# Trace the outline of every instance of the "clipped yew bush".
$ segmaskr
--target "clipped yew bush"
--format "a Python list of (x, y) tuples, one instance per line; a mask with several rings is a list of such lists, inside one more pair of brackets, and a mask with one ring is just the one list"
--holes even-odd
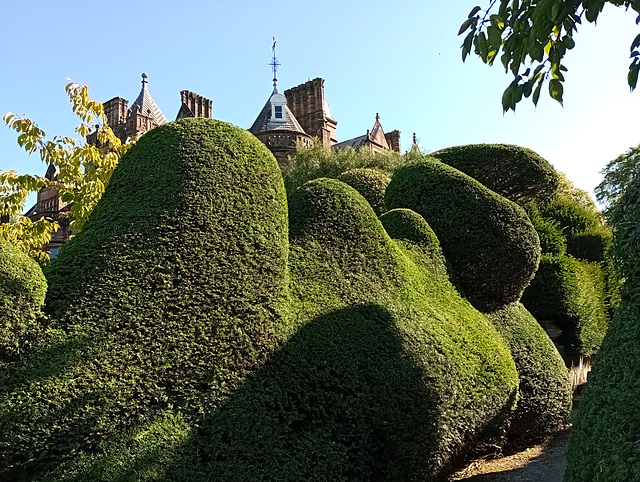
[(526, 213), (521, 207), (487, 188), (478, 181), (450, 166), (432, 158), (427, 158), (420, 162), (401, 167), (395, 173), (386, 191), (386, 203), (389, 208), (409, 208), (422, 215), (437, 235), (445, 255), (451, 263), (458, 285), (471, 299), (502, 304), (517, 301), (536, 271), (540, 255), (539, 238)]
[(0, 432), (12, 435), (0, 438), (0, 480), (30, 479), (53, 470), (52, 480), (120, 480), (159, 479), (199, 419), (233, 394), (276, 348), (276, 328), (283, 323), (282, 310), (286, 303), (287, 239), (286, 196), (277, 163), (265, 146), (243, 129), (210, 119), (186, 119), (161, 126), (145, 134), (120, 162), (102, 198), (82, 231), (64, 247), (47, 272), (50, 285), (46, 306), (57, 322), (48, 345), (0, 374)]
[(607, 312), (605, 275), (601, 264), (582, 261), (566, 256), (543, 255), (536, 276), (522, 296), (522, 302), (538, 321), (554, 321), (563, 331), (558, 343), (568, 346), (573, 354), (587, 356), (594, 354), (599, 348), (606, 333), (609, 321)]
[[(338, 181), (320, 179), (306, 184), (290, 198), (291, 274), (296, 296), (301, 304), (300, 317), (337, 316), (347, 306), (364, 306), (360, 321), (345, 316), (340, 333), (363, 325), (362, 334), (331, 342), (339, 367), (334, 363), (320, 371), (340, 377), (350, 388), (341, 390), (336, 399), (354, 401), (329, 409), (339, 426), (331, 440), (340, 440), (345, 458), (366, 469), (359, 470), (356, 480), (433, 480), (458, 458), (470, 453), (481, 443), (489, 443), (512, 412), (517, 376), (508, 349), (492, 325), (457, 293), (443, 269), (431, 269), (434, 264), (443, 266), (434, 235), (426, 223), (408, 209), (386, 213), (381, 222), (367, 203), (355, 190)], [(368, 410), (357, 405), (359, 397), (355, 384), (359, 379), (380, 387)], [(402, 375), (382, 368), (394, 366), (400, 359), (410, 363)], [(364, 351), (362, 345), (381, 346), (369, 355), (356, 358), (348, 354)], [(312, 393), (299, 396), (313, 401), (324, 397), (317, 387)], [(344, 432), (355, 434), (349, 441), (338, 435)], [(400, 241), (391, 240), (383, 225), (393, 233)], [(352, 479), (349, 471), (335, 479)], [(355, 374), (353, 366), (362, 367), (363, 372)], [(366, 436), (360, 436), (363, 427), (368, 427)], [(364, 451), (362, 445), (376, 448)]]
[(507, 305), (486, 309), (485, 313), (508, 343), (519, 374), (519, 396), (518, 403), (509, 432), (508, 438), (518, 447), (541, 439), (569, 423), (572, 405), (572, 389), (565, 364), (554, 344), (536, 320), (519, 301)]
[(476, 179), (495, 192), (517, 203), (522, 204), (532, 200), (542, 200), (551, 197), (557, 190), (559, 186), (558, 174), (550, 163), (532, 150), (514, 145), (498, 144), (476, 144), (452, 147), (437, 151), (430, 155)]
[(338, 176), (338, 179), (354, 188), (367, 200), (378, 216), (382, 215), (387, 210), (385, 205), (384, 198), (386, 189), (391, 179), (388, 175), (381, 171), (374, 169), (360, 168), (347, 171)]
[[(352, 188), (337, 180), (320, 179), (307, 183), (289, 198), (291, 299), (298, 328), (291, 326), (286, 343), (227, 403), (205, 417), (180, 459), (175, 460), (166, 478), (178, 481), (189, 467), (189, 480), (310, 480), (400, 481), (440, 479), (448, 466), (485, 439), (495, 441), (512, 410), (516, 396), (517, 372), (505, 344), (489, 321), (460, 297), (444, 274), (422, 267), (408, 252), (409, 245), (391, 241), (368, 202)], [(422, 251), (424, 260), (431, 255)]]
[[(638, 323), (640, 312), (637, 301), (626, 299), (617, 310), (589, 377), (572, 432), (567, 453), (567, 466), (565, 477), (566, 482), (640, 481), (640, 454), (638, 450), (638, 439), (640, 432), (640, 396), (640, 356), (638, 350)], [(637, 278), (632, 285), (635, 290), (640, 289)]]
[(18, 248), (0, 238), (0, 363), (19, 356), (21, 349), (21, 338), (33, 324), (43, 305), (47, 287), (46, 280), (39, 265), (32, 259)]

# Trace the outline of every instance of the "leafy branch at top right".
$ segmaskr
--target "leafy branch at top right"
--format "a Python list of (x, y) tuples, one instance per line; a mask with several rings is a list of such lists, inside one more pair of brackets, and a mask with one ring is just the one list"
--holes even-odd
[[(478, 6), (474, 7), (460, 27), (459, 35), (467, 34), (461, 47), (463, 61), (473, 52), (485, 63), (491, 66), (498, 57), (507, 73), (511, 72), (513, 80), (505, 90), (502, 97), (503, 111), (513, 110), (522, 99), (532, 97), (533, 104), (537, 105), (543, 86), (547, 84), (550, 97), (562, 104), (564, 75), (567, 70), (562, 62), (567, 52), (575, 46), (574, 35), (584, 18), (591, 23), (596, 21), (605, 4), (610, 4), (640, 13), (640, 0), (538, 0), (500, 0), (498, 10), (494, 11), (499, 0), (492, 0), (485, 11)], [(640, 70), (640, 33), (632, 42), (630, 48), (631, 62), (628, 73), (628, 84), (632, 91), (636, 87)], [(640, 14), (635, 22), (640, 24)]]

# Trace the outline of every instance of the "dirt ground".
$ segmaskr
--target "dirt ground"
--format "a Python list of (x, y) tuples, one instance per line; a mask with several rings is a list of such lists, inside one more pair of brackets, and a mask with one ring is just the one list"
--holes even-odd
[(565, 454), (568, 440), (569, 430), (566, 430), (543, 444), (532, 447), (513, 455), (491, 460), (477, 460), (462, 470), (450, 477), (449, 482), (459, 481), (476, 482), (562, 482), (566, 464)]

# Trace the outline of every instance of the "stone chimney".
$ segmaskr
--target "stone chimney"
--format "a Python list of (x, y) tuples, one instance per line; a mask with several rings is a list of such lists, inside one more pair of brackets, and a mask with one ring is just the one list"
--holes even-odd
[(199, 117), (212, 118), (212, 101), (202, 96), (187, 90), (180, 91), (181, 97), (181, 107), (176, 118), (177, 119), (188, 117)]
[(392, 131), (384, 134), (390, 149), (397, 152), (401, 152), (400, 139), (400, 131), (396, 129)]
[(318, 137), (325, 146), (331, 146), (337, 142), (336, 132), (337, 128), (337, 123), (331, 116), (328, 104), (324, 97), (324, 79), (317, 78), (287, 90), (284, 93), (287, 99), (287, 105), (306, 133), (313, 137)]
[(115, 97), (103, 103), (104, 110), (108, 125), (114, 130), (119, 126), (125, 123), (127, 116), (128, 104), (128, 100), (120, 97)]

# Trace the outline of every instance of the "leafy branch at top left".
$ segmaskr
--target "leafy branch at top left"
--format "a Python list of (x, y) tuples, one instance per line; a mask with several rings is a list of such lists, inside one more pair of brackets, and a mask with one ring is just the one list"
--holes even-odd
[[(10, 215), (10, 223), (0, 224), (0, 236), (13, 242), (34, 256), (38, 254), (40, 247), (51, 239), (51, 235), (59, 226), (55, 219), (43, 216), (33, 221), (23, 215), (27, 196), (44, 188), (54, 188), (62, 201), (68, 205), (72, 229), (79, 232), (102, 195), (121, 156), (136, 141), (129, 139), (123, 144), (108, 125), (102, 104), (90, 98), (87, 86), (71, 82), (65, 88), (71, 104), (73, 113), (81, 120), (74, 132), (80, 139), (55, 135), (50, 141), (45, 138), (45, 132), (33, 121), (10, 112), (3, 117), (7, 126), (16, 132), (18, 145), (30, 154), (38, 153), (44, 164), (55, 167), (55, 176), (46, 177), (28, 174), (19, 174), (15, 171), (0, 171), (0, 214)], [(85, 139), (91, 134), (92, 143)]]

